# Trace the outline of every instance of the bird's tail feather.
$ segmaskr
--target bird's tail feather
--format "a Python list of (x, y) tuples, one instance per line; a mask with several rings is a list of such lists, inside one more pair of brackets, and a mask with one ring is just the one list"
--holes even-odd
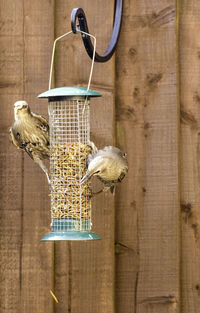
[(112, 185), (110, 188), (110, 191), (114, 196), (115, 192), (115, 185)]

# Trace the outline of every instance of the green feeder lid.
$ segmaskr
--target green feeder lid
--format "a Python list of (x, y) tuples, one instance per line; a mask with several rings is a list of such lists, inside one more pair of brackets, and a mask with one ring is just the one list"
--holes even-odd
[(52, 99), (56, 98), (75, 97), (87, 97), (85, 96), (92, 97), (100, 97), (101, 95), (99, 92), (95, 91), (82, 87), (60, 87), (58, 88), (51, 89), (49, 90), (44, 92), (39, 95), (38, 94), (38, 98), (52, 98)]

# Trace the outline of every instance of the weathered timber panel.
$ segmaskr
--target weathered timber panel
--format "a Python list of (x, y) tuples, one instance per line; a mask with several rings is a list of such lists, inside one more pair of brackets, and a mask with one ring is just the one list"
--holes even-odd
[[(49, 212), (49, 199), (48, 194), (49, 192), (46, 177), (40, 167), (36, 164), (24, 153), (24, 167), (23, 177), (24, 181), (23, 192), (22, 230), (23, 232), (22, 253), (21, 257), (22, 271), (21, 306), (21, 313), (30, 312), (52, 312), (53, 308), (53, 301), (49, 291), (52, 287), (53, 269), (53, 261), (52, 257), (53, 249), (52, 243), (47, 244), (39, 241), (47, 230), (50, 223)], [(47, 103), (37, 99), (37, 95), (48, 88), (49, 65), (53, 40), (53, 1), (37, 1), (23, 1), (23, 9), (22, 13), (23, 25), (23, 85), (24, 83), (23, 97), (30, 105), (32, 111), (47, 117)]]
[(0, 54), (1, 60), (1, 146), (1, 155), (2, 159), (1, 166), (1, 220), (0, 224), (1, 234), (1, 269), (2, 273), (1, 290), (1, 312), (43, 312), (47, 310), (52, 313), (52, 300), (48, 290), (52, 288), (52, 277), (53, 273), (52, 262), (52, 246), (41, 245), (40, 240), (45, 229), (49, 223), (48, 218), (49, 205), (46, 179), (39, 168), (28, 156), (17, 150), (8, 140), (8, 130), (13, 120), (13, 105), (15, 101), (24, 99), (29, 103), (33, 111), (46, 115), (48, 107), (40, 105), (37, 95), (48, 87), (47, 83), (49, 68), (50, 47), (52, 43), (52, 2), (1, 1), (1, 50)]
[(116, 236), (117, 240), (116, 271), (116, 304), (117, 312), (136, 312), (140, 313), (151, 312), (178, 312), (179, 308), (179, 213), (178, 156), (178, 135), (179, 119), (177, 99), (176, 52), (176, 14), (175, 1), (136, 1), (132, 2), (124, 1), (123, 23), (122, 30), (116, 56), (116, 100), (117, 104), (116, 117), (117, 143), (128, 153), (129, 167), (129, 172), (116, 197)]
[(12, 1), (0, 1), (0, 19), (1, 23), (0, 32), (0, 121), (0, 212), (0, 312), (20, 313), (21, 266), (22, 226), (21, 219), (23, 202), (21, 194), (23, 186), (23, 161), (21, 152), (15, 154), (15, 149), (9, 141), (8, 131), (12, 121), (13, 104), (16, 98), (21, 96), (23, 92), (23, 20), (21, 20), (22, 3), (17, 4)]
[(182, 269), (181, 274), (182, 304), (181, 313), (191, 312), (195, 313), (199, 312), (200, 306), (200, 191), (199, 187), (200, 181), (200, 92), (199, 84), (200, 78), (200, 40), (199, 36), (200, 26), (200, 19), (199, 21), (200, 12), (199, 1), (182, 1), (180, 4), (180, 28), (179, 32), (180, 66), (181, 122), (181, 184), (181, 196), (182, 234), (181, 243), (182, 241), (181, 257)]
[[(91, 100), (91, 138), (99, 148), (114, 143), (128, 154), (129, 174), (117, 188), (115, 198), (109, 193), (96, 196), (93, 202), (93, 230), (102, 237), (102, 241), (86, 242), (40, 243), (40, 238), (50, 230), (49, 192), (45, 175), (31, 159), (11, 145), (8, 138), (8, 131), (13, 119), (13, 103), (24, 98), (30, 105), (32, 110), (47, 117), (47, 100), (37, 100), (37, 95), (48, 88), (49, 70), (53, 39), (70, 30), (70, 15), (73, 7), (82, 7), (86, 12), (90, 32), (97, 36), (97, 51), (103, 53), (107, 47), (112, 31), (113, 1), (56, 1), (50, 0), (20, 1), (1, 0), (0, 6), (0, 154), (0, 312), (5, 313), (45, 312), (92, 313), (176, 313), (199, 313), (200, 274), (199, 269), (200, 250), (199, 245), (199, 167), (200, 96), (199, 85), (200, 72), (199, 67), (200, 44), (198, 35), (200, 10), (198, 0), (179, 2), (177, 14), (175, 1), (124, 0), (122, 29), (116, 53), (112, 60), (104, 64), (95, 63), (91, 88), (101, 91), (103, 98)], [(87, 86), (91, 61), (84, 50), (80, 35), (72, 35), (59, 44), (56, 52), (54, 86)], [(58, 305), (48, 293), (51, 288), (59, 300)], [(179, 133), (180, 123), (179, 110), (181, 117), (181, 133), (179, 150)], [(94, 187), (97, 191), (100, 185), (94, 181)], [(181, 197), (181, 206), (179, 202), (179, 192)]]
[[(102, 237), (102, 241), (86, 242), (74, 242), (68, 243), (60, 242), (55, 244), (55, 291), (58, 298), (62, 299), (60, 305), (55, 305), (55, 312), (60, 312), (66, 310), (78, 313), (86, 312), (91, 313), (110, 313), (114, 312), (114, 197), (110, 194), (102, 194), (94, 198), (92, 216), (93, 230)], [(113, 145), (114, 125), (114, 58), (106, 64), (99, 64), (95, 63), (91, 89), (97, 90), (102, 94), (103, 98), (91, 100), (91, 138), (99, 148), (109, 144)], [(101, 52), (106, 49), (109, 41), (112, 28), (113, 7), (113, 3), (105, 0), (100, 3), (96, 0), (91, 3), (87, 1), (76, 2), (66, 1), (55, 2), (55, 38), (70, 30), (70, 16), (73, 8), (81, 6), (86, 12), (88, 19), (88, 24), (90, 32), (97, 37), (97, 49)], [(80, 34), (78, 35), (70, 35), (58, 43), (55, 66), (55, 86), (82, 86), (87, 87), (91, 62), (84, 48)], [(98, 190), (97, 186), (93, 187)]]

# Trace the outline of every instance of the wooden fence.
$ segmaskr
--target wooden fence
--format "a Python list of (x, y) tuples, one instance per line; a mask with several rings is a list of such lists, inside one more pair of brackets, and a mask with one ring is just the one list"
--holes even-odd
[[(108, 193), (97, 196), (93, 203), (93, 229), (102, 237), (102, 241), (86, 242), (40, 242), (41, 237), (49, 231), (50, 217), (49, 193), (45, 175), (29, 157), (13, 147), (8, 138), (8, 130), (13, 120), (13, 105), (15, 101), (23, 99), (29, 103), (32, 110), (47, 117), (47, 101), (37, 99), (38, 94), (48, 89), (49, 70), (53, 39), (70, 30), (70, 17), (73, 7), (82, 7), (86, 12), (90, 32), (97, 36), (97, 51), (105, 52), (112, 32), (114, 1), (24, 0), (0, 0), (0, 217), (0, 313), (84, 313), (200, 313), (200, 307), (200, 89), (200, 4), (198, 0), (185, 1), (163, 0), (124, 0), (122, 28), (116, 53), (109, 62), (95, 65), (91, 88), (100, 91), (104, 97), (91, 101), (91, 137), (98, 147), (115, 144), (128, 153), (129, 173), (117, 190), (114, 198)], [(72, 35), (58, 45), (55, 67), (54, 86), (87, 86), (90, 62), (79, 35)], [(55, 302), (49, 293), (52, 289), (59, 301)]]

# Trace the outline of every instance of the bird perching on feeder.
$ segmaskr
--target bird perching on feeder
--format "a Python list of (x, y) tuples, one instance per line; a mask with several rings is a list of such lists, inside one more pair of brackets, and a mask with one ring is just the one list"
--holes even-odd
[(90, 34), (86, 34), (94, 38), (94, 51), (88, 86), (88, 88), (78, 87), (63, 87), (51, 89), (51, 82), (56, 42), (65, 36), (73, 32), (71, 31), (56, 39), (54, 43), (51, 64), (49, 84), (49, 90), (39, 95), (38, 98), (48, 98), (49, 125), (50, 135), (50, 170), (51, 192), (51, 225), (52, 231), (43, 237), (41, 241), (56, 240), (89, 240), (100, 239), (99, 236), (91, 231), (91, 205), (92, 191), (90, 182), (83, 184), (79, 183), (86, 171), (87, 160), (88, 156), (92, 151), (93, 146), (90, 141), (90, 98), (95, 97), (100, 97), (101, 93), (89, 89), (92, 75), (94, 61), (96, 42), (96, 38)]

